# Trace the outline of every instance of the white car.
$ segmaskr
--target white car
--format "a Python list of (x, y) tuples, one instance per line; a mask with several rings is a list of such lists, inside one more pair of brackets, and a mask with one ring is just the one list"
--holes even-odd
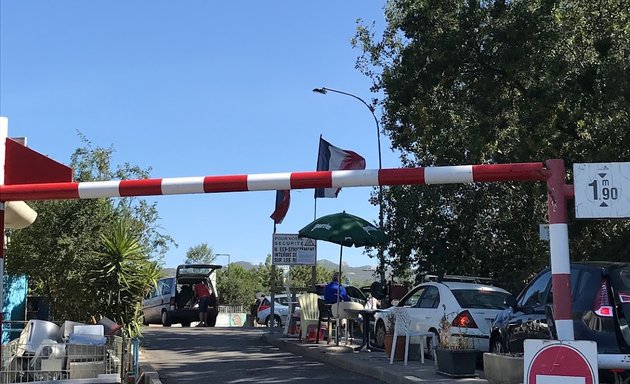
[[(256, 320), (258, 324), (265, 325), (268, 327), (281, 327), (285, 325), (289, 316), (289, 308), (288, 303), (289, 297), (285, 294), (280, 294), (274, 296), (274, 317), (271, 316), (271, 304), (260, 306), (256, 316)], [(298, 303), (293, 303), (294, 310)]]
[[(464, 340), (466, 344), (482, 353), (489, 351), (489, 336), (493, 320), (505, 307), (504, 300), (510, 293), (504, 289), (489, 285), (461, 281), (464, 278), (458, 277), (460, 281), (432, 281), (423, 283), (415, 287), (404, 296), (395, 306), (400, 307), (407, 307), (414, 329), (424, 332), (433, 332), (439, 338), (440, 322), (445, 316), (450, 323), (450, 335), (452, 342)], [(389, 325), (390, 309), (385, 309), (375, 314), (374, 327), (375, 346), (383, 348), (386, 329)], [(431, 349), (432, 345), (427, 345), (427, 350)], [(454, 278), (445, 275), (445, 279)]]

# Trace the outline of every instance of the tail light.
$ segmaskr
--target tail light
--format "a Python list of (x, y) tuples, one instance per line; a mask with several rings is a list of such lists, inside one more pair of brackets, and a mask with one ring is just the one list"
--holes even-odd
[(600, 286), (596, 294), (595, 299), (593, 305), (593, 309), (594, 313), (601, 317), (613, 317), (613, 310), (612, 301), (609, 292), (609, 287), (608, 282), (605, 277), (601, 282)]
[(478, 327), (472, 316), (468, 310), (465, 310), (458, 314), (454, 319), (452, 323), (452, 326), (464, 328), (478, 328)]

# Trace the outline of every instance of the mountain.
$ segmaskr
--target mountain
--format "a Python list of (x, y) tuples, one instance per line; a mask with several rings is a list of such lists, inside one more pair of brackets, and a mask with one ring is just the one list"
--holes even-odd
[[(373, 273), (375, 267), (368, 265), (356, 267), (351, 267), (347, 264), (343, 262), (342, 271), (354, 284), (360, 285), (378, 280)], [(324, 259), (319, 261), (318, 260), (318, 265), (330, 270), (338, 270), (338, 264), (328, 260)], [(258, 267), (258, 264), (253, 264), (249, 262), (241, 261), (231, 263), (242, 267), (246, 270), (249, 270)], [(166, 274), (166, 276), (175, 276), (176, 268), (164, 268), (163, 270)]]

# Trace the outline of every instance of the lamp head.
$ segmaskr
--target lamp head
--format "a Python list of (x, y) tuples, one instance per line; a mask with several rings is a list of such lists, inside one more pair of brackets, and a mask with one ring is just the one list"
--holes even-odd
[(327, 89), (324, 87), (320, 88), (316, 88), (312, 90), (312, 91), (316, 93), (325, 94), (327, 93)]

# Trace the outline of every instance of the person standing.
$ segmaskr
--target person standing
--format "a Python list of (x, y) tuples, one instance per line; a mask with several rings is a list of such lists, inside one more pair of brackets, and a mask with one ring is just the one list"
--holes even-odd
[[(202, 327), (207, 326), (208, 316), (208, 308), (210, 300), (211, 294), (209, 287), (207, 285), (207, 281), (204, 281), (197, 283), (193, 286), (193, 290), (198, 303), (199, 319), (199, 323), (196, 327)], [(215, 306), (216, 304), (216, 295), (215, 297)]]

